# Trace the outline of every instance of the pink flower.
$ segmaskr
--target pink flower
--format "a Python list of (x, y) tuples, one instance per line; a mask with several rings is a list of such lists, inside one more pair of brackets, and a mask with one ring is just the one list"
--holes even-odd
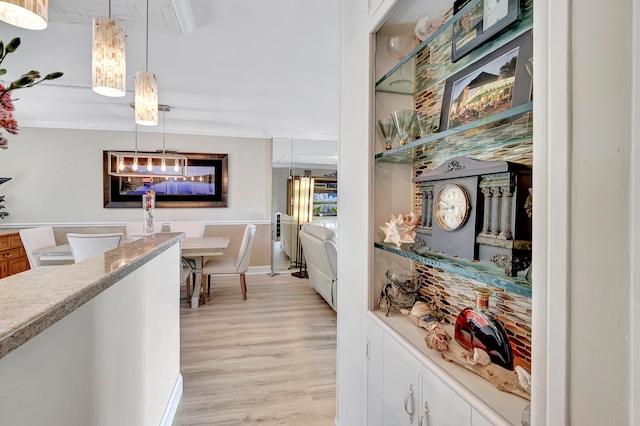
[[(3, 128), (12, 134), (18, 134), (18, 126), (17, 122), (13, 116), (14, 106), (11, 100), (11, 93), (10, 91), (3, 94), (0, 98), (0, 127)], [(0, 92), (4, 91), (4, 87), (0, 84)]]

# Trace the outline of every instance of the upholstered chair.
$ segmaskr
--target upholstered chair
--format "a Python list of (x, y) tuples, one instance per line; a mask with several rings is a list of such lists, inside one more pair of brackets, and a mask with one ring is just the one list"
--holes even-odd
[(122, 239), (123, 233), (88, 234), (74, 233), (68, 233), (67, 238), (76, 263), (96, 256), (107, 251), (118, 247)]

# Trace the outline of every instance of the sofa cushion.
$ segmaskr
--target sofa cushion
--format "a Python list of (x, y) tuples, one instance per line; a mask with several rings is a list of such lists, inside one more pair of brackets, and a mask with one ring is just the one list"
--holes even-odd
[(336, 233), (332, 230), (326, 227), (318, 225), (313, 222), (305, 225), (302, 228), (305, 232), (323, 241), (328, 240), (333, 242), (337, 244), (337, 238)]
[(324, 217), (320, 218), (316, 218), (309, 223), (312, 224), (325, 227), (329, 229), (336, 230), (337, 228), (337, 218), (335, 217)]

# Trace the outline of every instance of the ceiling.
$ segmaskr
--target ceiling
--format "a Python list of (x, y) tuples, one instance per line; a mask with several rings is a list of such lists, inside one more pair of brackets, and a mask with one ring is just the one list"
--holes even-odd
[[(312, 146), (321, 151), (317, 160), (306, 158), (308, 163), (331, 161), (336, 164), (339, 114), (339, 0), (149, 0), (149, 70), (157, 75), (160, 103), (171, 108), (165, 117), (167, 133), (263, 138), (277, 138), (279, 146), (292, 139), (309, 142), (298, 146)], [(6, 58), (2, 65), (8, 72), (0, 81), (6, 82), (33, 68), (45, 73), (62, 70), (64, 77), (26, 90), (14, 91), (16, 119), (21, 127), (35, 127), (134, 131), (134, 110), (129, 106), (134, 100), (134, 72), (145, 70), (146, 0), (112, 0), (112, 17), (122, 24), (127, 34), (127, 95), (120, 98), (107, 98), (91, 91), (91, 60), (92, 18), (109, 14), (108, 0), (49, 0), (49, 26), (43, 31), (29, 31), (0, 22), (0, 39), (6, 43), (14, 37), (21, 37), (21, 47)], [(161, 125), (152, 127), (139, 126), (139, 131), (162, 132)]]

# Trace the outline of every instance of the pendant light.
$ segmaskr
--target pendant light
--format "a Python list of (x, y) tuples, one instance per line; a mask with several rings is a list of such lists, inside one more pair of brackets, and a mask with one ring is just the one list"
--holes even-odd
[(41, 30), (46, 28), (48, 23), (48, 0), (2, 0), (0, 3), (0, 20), (15, 26), (31, 30)]
[(135, 75), (135, 120), (137, 124), (151, 126), (158, 124), (158, 102), (157, 83), (156, 76), (152, 73), (148, 71), (149, 15), (149, 0), (146, 1), (146, 42), (145, 71), (138, 71)]
[(121, 97), (125, 95), (126, 91), (126, 55), (125, 32), (123, 27), (111, 18), (111, 0), (109, 0), (109, 18), (99, 17), (93, 19), (92, 67), (92, 87), (93, 91), (101, 95), (112, 97)]

